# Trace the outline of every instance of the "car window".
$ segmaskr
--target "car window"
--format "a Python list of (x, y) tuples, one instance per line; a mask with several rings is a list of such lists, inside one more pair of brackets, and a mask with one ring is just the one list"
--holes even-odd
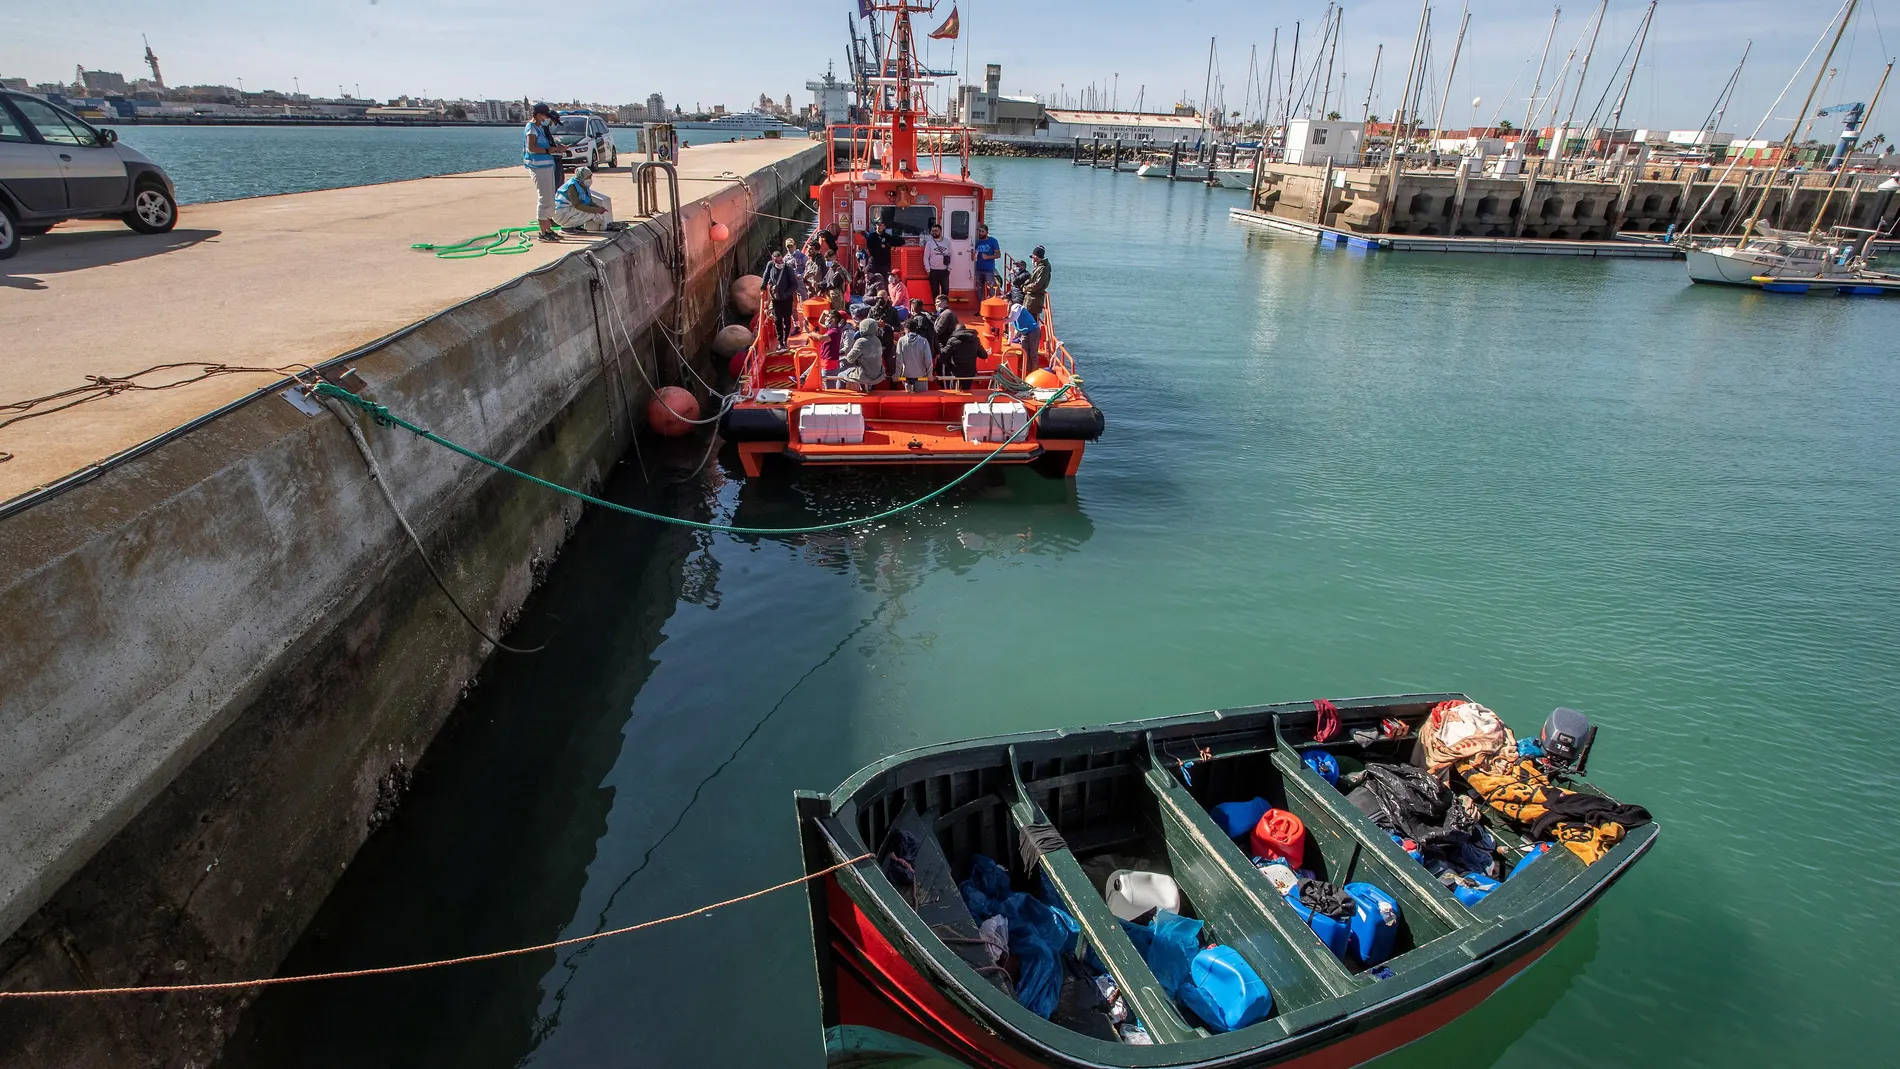
[(4, 104), (0, 102), (0, 142), (25, 142), (29, 139), (24, 129)]
[(27, 99), (16, 100), (16, 105), (46, 142), (58, 144), (92, 146), (98, 143), (89, 129), (76, 118), (69, 119), (45, 102)]
[(605, 134), (605, 124), (597, 121), (590, 124), (590, 133), (597, 137)]

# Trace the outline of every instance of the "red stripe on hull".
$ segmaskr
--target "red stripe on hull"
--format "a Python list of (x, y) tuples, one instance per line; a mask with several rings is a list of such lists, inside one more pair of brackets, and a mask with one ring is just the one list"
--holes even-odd
[[(933, 1047), (981, 1069), (1046, 1069), (1049, 1064), (1011, 1047), (979, 1021), (952, 1003), (893, 947), (832, 878), (826, 878), (826, 893), (832, 927), (833, 964), (837, 967), (834, 988), (840, 1024), (872, 1028)], [(1541, 944), (1505, 966), (1397, 1018), (1315, 1050), (1278, 1059), (1269, 1058), (1248, 1064), (1296, 1069), (1350, 1069), (1420, 1039), (1472, 1009), (1555, 946), (1575, 926), (1573, 921)]]

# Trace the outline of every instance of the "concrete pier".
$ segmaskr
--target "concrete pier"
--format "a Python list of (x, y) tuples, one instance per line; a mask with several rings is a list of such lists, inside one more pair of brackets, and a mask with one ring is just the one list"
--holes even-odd
[[(294, 408), (271, 373), (218, 376), (170, 391), (127, 391), (0, 431), (0, 614), (0, 989), (214, 981), (270, 974), (364, 840), (399, 805), (411, 770), (491, 651), (436, 589), (338, 419)], [(408, 245), (450, 242), (530, 220), (533, 192), (520, 168), (186, 208), (174, 234), (149, 239), (110, 227), (69, 227), (30, 241), (0, 277), (0, 401), (19, 400), (164, 363), (202, 361), (267, 368), (320, 363), (347, 353), (375, 400), (468, 446), (555, 481), (591, 489), (629, 448), (653, 384), (689, 384), (713, 374), (702, 353), (721, 321), (726, 285), (789, 228), (823, 159), (820, 144), (762, 141), (689, 149), (681, 169), (684, 280), (675, 279), (668, 220), (595, 241), (539, 245), (520, 255), (441, 261)], [(579, 504), (359, 419), (391, 491), (455, 594), (487, 628), (504, 631), (579, 519)], [(8, 1066), (209, 1065), (251, 996), (233, 995), (0, 1003), (0, 1046)], [(623, 172), (596, 178), (624, 220), (636, 201)], [(674, 343), (657, 326), (682, 306), (686, 336)]]
[(1579, 243), (1617, 242), (1622, 234), (1662, 235), (1673, 226), (1679, 230), (1708, 202), (1694, 229), (1700, 235), (1736, 233), (1760, 201), (1763, 225), (1807, 230), (1821, 214), (1820, 226), (1874, 227), (1890, 197), (1875, 190), (1880, 176), (1858, 175), (1845, 178), (1830, 195), (1831, 174), (1807, 174), (1790, 180), (1773, 172), (1739, 168), (1724, 177), (1722, 168), (1620, 164), (1587, 173), (1579, 166), (1545, 171), (1545, 161), (1532, 160), (1522, 175), (1488, 177), (1480, 173), (1405, 171), (1394, 182), (1386, 168), (1266, 163), (1253, 195), (1255, 212), (1296, 223), (1391, 241), (1391, 248), (1525, 252), (1544, 241)]

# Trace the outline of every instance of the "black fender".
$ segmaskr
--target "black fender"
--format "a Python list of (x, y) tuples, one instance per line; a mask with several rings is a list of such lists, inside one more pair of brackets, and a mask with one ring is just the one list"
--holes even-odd
[(1043, 408), (1037, 422), (1037, 438), (1043, 440), (1076, 440), (1097, 441), (1105, 431), (1105, 417), (1103, 412), (1093, 405), (1081, 406), (1059, 405)]
[(789, 441), (790, 429), (788, 410), (783, 408), (735, 408), (730, 409), (720, 418), (719, 429), (722, 438), (732, 442), (756, 442)]

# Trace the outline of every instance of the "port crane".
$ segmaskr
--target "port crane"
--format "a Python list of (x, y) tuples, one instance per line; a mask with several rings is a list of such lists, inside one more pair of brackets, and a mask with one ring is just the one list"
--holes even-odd
[(1815, 118), (1844, 115), (1844, 127), (1833, 153), (1826, 166), (1830, 170), (1840, 166), (1858, 143), (1866, 107), (1863, 102), (1850, 102), (1824, 107), (1815, 112)]

